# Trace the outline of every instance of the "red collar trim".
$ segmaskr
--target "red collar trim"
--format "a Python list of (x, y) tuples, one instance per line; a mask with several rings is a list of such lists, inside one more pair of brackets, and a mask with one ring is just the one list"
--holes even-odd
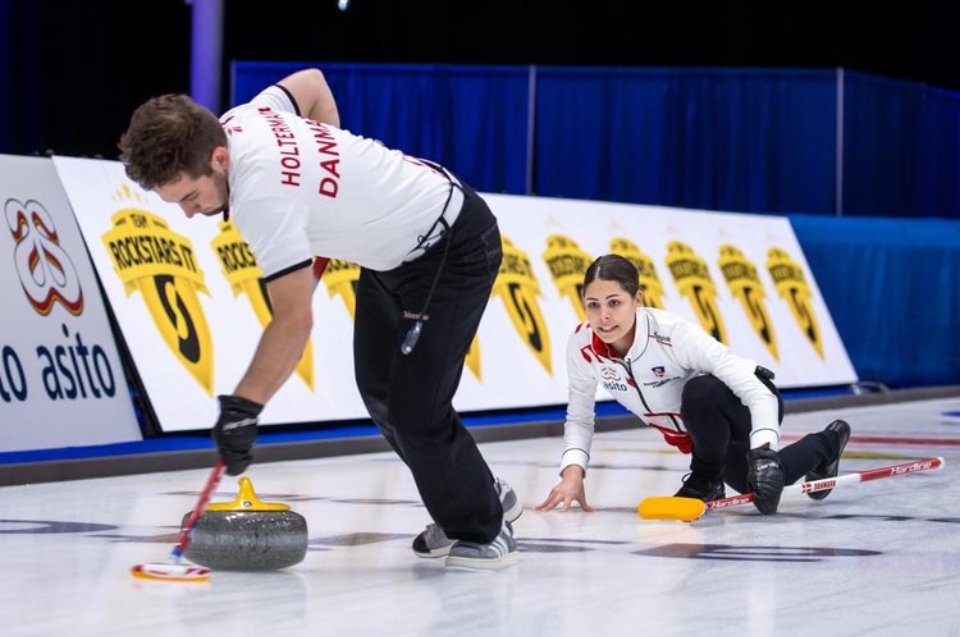
[(606, 343), (599, 338), (595, 332), (591, 333), (592, 340), (591, 347), (598, 356), (605, 357), (609, 359), (621, 358), (607, 343)]

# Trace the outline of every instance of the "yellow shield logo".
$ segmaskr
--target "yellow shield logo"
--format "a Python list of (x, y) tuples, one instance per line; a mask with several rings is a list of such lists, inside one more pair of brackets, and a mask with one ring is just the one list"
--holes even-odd
[(755, 333), (763, 342), (775, 360), (779, 360), (775, 331), (765, 304), (765, 294), (754, 264), (735, 246), (725, 244), (720, 247), (720, 255), (718, 263), (732, 295), (738, 299)]
[(102, 238), (128, 296), (139, 290), (164, 342), (180, 362), (209, 395), (213, 395), (213, 347), (208, 325), (198, 298), (198, 291), (210, 295), (205, 286), (203, 272), (199, 269), (192, 244), (188, 238), (174, 233), (163, 218), (148, 212), (132, 208), (118, 211), (111, 218), (114, 225)]
[(726, 328), (716, 300), (717, 292), (704, 259), (697, 255), (689, 245), (678, 241), (673, 241), (668, 244), (668, 253), (665, 260), (681, 295), (687, 298), (698, 320), (703, 328), (720, 342), (727, 343)]
[(804, 335), (813, 347), (821, 359), (825, 359), (822, 338), (817, 317), (812, 308), (812, 295), (800, 264), (791, 258), (787, 252), (779, 248), (770, 248), (768, 252), (768, 259), (766, 265), (779, 294), (786, 302), (794, 318)]
[(563, 235), (554, 234), (547, 237), (547, 248), (543, 254), (543, 258), (549, 270), (560, 295), (568, 298), (575, 310), (580, 322), (586, 322), (586, 314), (582, 304), (583, 284), (583, 277), (590, 264), (593, 260), (591, 256), (580, 248), (576, 241)]
[(552, 375), (552, 367), (549, 332), (537, 299), (541, 292), (528, 255), (514, 245), (507, 237), (502, 236), (503, 257), (498, 276), (493, 288), (493, 294), (500, 296), (517, 333), (542, 366)]

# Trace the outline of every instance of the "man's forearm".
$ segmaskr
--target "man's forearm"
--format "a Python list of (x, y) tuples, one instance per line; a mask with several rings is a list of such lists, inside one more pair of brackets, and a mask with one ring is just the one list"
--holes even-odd
[(311, 334), (311, 325), (303, 322), (285, 321), (274, 318), (264, 330), (253, 359), (242, 379), (233, 394), (261, 404), (266, 404), (295, 370)]

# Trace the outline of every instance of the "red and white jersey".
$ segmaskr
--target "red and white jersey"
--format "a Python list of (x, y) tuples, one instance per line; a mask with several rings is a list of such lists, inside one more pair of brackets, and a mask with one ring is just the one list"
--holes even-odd
[(229, 160), (229, 214), (255, 255), (266, 278), (307, 262), (317, 255), (343, 259), (379, 271), (392, 269), (419, 256), (432, 241), (418, 247), (429, 232), (435, 242), (441, 228), (436, 223), (450, 197), (446, 218), (449, 222), (460, 210), (463, 198), (445, 175), (417, 159), (342, 129), (300, 117), (289, 95), (278, 86), (270, 86), (252, 100), (225, 113), (220, 120), (228, 136)]
[(750, 410), (752, 424), (751, 447), (758, 447), (768, 442), (775, 451), (779, 445), (779, 405), (776, 397), (755, 375), (757, 363), (737, 356), (697, 325), (674, 314), (653, 308), (638, 307), (634, 343), (623, 358), (598, 337), (588, 323), (580, 324), (568, 342), (567, 363), (569, 398), (564, 436), (565, 446), (560, 471), (572, 464), (587, 468), (594, 429), (595, 399), (599, 383), (615, 399), (644, 422), (659, 429), (667, 442), (689, 454), (691, 442), (680, 413), (682, 390), (687, 381), (699, 375), (712, 374), (728, 386)]

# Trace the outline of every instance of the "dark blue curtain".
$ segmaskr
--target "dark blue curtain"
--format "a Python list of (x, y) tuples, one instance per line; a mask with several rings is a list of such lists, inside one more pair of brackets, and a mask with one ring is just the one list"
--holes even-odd
[(697, 208), (779, 214), (788, 211), (831, 213), (835, 210), (836, 84), (834, 71), (682, 69), (539, 68), (537, 78), (535, 191), (542, 195), (636, 202)]
[[(838, 72), (833, 70), (496, 67), (351, 64), (323, 64), (341, 106), (344, 126), (413, 154), (443, 162), (482, 190), (759, 213), (960, 218), (960, 93), (843, 71), (842, 191), (838, 192)], [(235, 63), (235, 100), (247, 99), (264, 86), (307, 64)], [(534, 132), (528, 135), (529, 94), (535, 95)]]
[(960, 94), (911, 83), (847, 72), (845, 76), (844, 159), (844, 213), (854, 215), (960, 218), (960, 155)]
[(960, 93), (924, 87), (927, 97), (927, 111), (924, 123), (923, 185), (921, 189), (920, 204), (900, 214), (914, 216), (918, 213), (933, 217), (960, 219)]
[(399, 65), (324, 63), (280, 64), (239, 62), (234, 65), (233, 105), (246, 101), (266, 86), (301, 68), (315, 66), (323, 70), (337, 101), (343, 127), (361, 135), (378, 139), (386, 145), (416, 156), (439, 162), (479, 190), (490, 192), (525, 193), (527, 180), (528, 70), (524, 67), (482, 67), (427, 65)]
[(0, 0), (0, 97), (0, 130), (0, 153), (12, 153), (15, 147), (14, 138), (15, 120), (14, 103), (16, 94), (14, 78), (15, 51), (14, 38), (15, 33), (14, 14), (14, 8), (12, 0)]
[(843, 342), (861, 380), (882, 382), (892, 387), (930, 386), (956, 384), (960, 378), (960, 331), (957, 327), (960, 310), (960, 222), (947, 220), (839, 218), (823, 216), (791, 215), (790, 220)]

